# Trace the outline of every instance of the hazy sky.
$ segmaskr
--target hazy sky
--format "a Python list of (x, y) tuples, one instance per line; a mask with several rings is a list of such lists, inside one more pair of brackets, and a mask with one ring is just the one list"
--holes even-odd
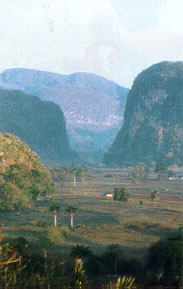
[(95, 73), (106, 77), (126, 87), (130, 87), (134, 79), (140, 71), (155, 63), (165, 60), (183, 60), (183, 0), (0, 0), (0, 9), (1, 13), (0, 22), (1, 27), (0, 32), (0, 70), (2, 71), (8, 68), (17, 67), (22, 67), (38, 69), (67, 74), (79, 71), (83, 71)]

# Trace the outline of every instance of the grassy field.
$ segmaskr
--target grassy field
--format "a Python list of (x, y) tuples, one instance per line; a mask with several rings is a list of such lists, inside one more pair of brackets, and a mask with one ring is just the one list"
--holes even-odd
[[(147, 249), (150, 245), (179, 227), (182, 223), (183, 180), (161, 180), (151, 177), (141, 180), (135, 180), (130, 177), (129, 169), (115, 169), (93, 168), (87, 172), (80, 182), (76, 182), (76, 187), (73, 186), (72, 180), (65, 182), (56, 182), (56, 195), (38, 200), (34, 207), (24, 211), (4, 212), (0, 212), (0, 219), (1, 233), (12, 237), (23, 236), (31, 240), (36, 240), (41, 239), (45, 230), (53, 229), (53, 215), (48, 210), (51, 199), (59, 203), (62, 210), (57, 217), (59, 227), (65, 225), (69, 227), (70, 223), (70, 216), (65, 211), (68, 205), (75, 205), (78, 209), (74, 216), (74, 229), (69, 231), (65, 238), (57, 238), (54, 245), (54, 235), (52, 239), (53, 246), (51, 248), (52, 252), (69, 253), (72, 246), (79, 244), (89, 246), (95, 253), (101, 253), (109, 244), (119, 244), (123, 252), (126, 256), (139, 258), (143, 257)], [(104, 193), (112, 193), (115, 187), (124, 187), (129, 189), (130, 197), (128, 203), (118, 202), (106, 197)], [(160, 200), (156, 202), (151, 201), (150, 194), (153, 189), (160, 191)], [(138, 204), (141, 199), (143, 201), (143, 205)]]

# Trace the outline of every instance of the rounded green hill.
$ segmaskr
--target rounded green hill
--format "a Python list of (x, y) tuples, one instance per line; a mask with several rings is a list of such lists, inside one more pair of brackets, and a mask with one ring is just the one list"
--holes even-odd
[(0, 134), (0, 210), (6, 210), (21, 209), (25, 208), (30, 207), (33, 203), (40, 195), (44, 195), (50, 193), (53, 189), (50, 176), (47, 170), (41, 163), (37, 155), (29, 148), (27, 144), (23, 142), (17, 137), (10, 134), (5, 134), (7, 135)]

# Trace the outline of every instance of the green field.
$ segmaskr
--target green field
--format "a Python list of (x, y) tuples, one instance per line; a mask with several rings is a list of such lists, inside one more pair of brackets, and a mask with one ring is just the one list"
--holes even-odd
[[(53, 227), (53, 214), (48, 210), (51, 199), (59, 203), (62, 210), (57, 216), (58, 226), (70, 226), (70, 216), (65, 211), (68, 205), (75, 205), (78, 209), (74, 216), (74, 230), (69, 230), (65, 238), (53, 237), (51, 241), (53, 246), (50, 247), (52, 252), (69, 253), (72, 246), (79, 244), (89, 246), (94, 252), (99, 253), (103, 252), (106, 247), (111, 244), (119, 244), (124, 254), (129, 257), (142, 258), (151, 244), (155, 242), (181, 226), (182, 218), (183, 180), (159, 180), (151, 175), (143, 179), (136, 179), (135, 181), (131, 178), (129, 169), (118, 169), (92, 168), (76, 183), (76, 187), (73, 186), (72, 178), (66, 181), (56, 182), (56, 193), (52, 196), (48, 196), (38, 200), (36, 204), (30, 209), (18, 211), (6, 212), (0, 212), (0, 218), (1, 234), (12, 237), (23, 236), (30, 240), (37, 240), (42, 239), (43, 233)], [(129, 189), (130, 197), (128, 203), (119, 202), (106, 197), (104, 193), (112, 193), (115, 187), (124, 187)], [(156, 202), (151, 201), (150, 196), (152, 190), (156, 189), (160, 192), (160, 200)], [(141, 199), (143, 201), (143, 205), (138, 204)]]

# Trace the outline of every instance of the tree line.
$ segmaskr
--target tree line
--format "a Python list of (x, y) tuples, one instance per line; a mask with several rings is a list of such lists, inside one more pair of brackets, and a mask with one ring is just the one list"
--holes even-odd
[[(15, 289), (26, 288), (43, 289), (55, 289), (59, 288), (72, 289), (93, 288), (94, 284), (101, 288), (130, 288), (134, 283), (144, 287), (149, 286), (167, 286), (180, 288), (183, 281), (183, 261), (182, 257), (183, 247), (183, 240), (182, 229), (179, 229), (167, 237), (158, 241), (150, 247), (144, 261), (140, 261), (136, 259), (131, 259), (124, 256), (122, 248), (118, 245), (113, 244), (107, 247), (102, 253), (98, 254), (94, 253), (88, 246), (78, 245), (71, 248), (70, 256), (60, 255), (58, 252), (57, 256), (49, 254), (42, 244), (38, 242), (32, 243), (22, 237), (14, 239), (1, 238), (0, 249), (0, 289)], [(115, 287), (118, 283), (119, 287)]]

